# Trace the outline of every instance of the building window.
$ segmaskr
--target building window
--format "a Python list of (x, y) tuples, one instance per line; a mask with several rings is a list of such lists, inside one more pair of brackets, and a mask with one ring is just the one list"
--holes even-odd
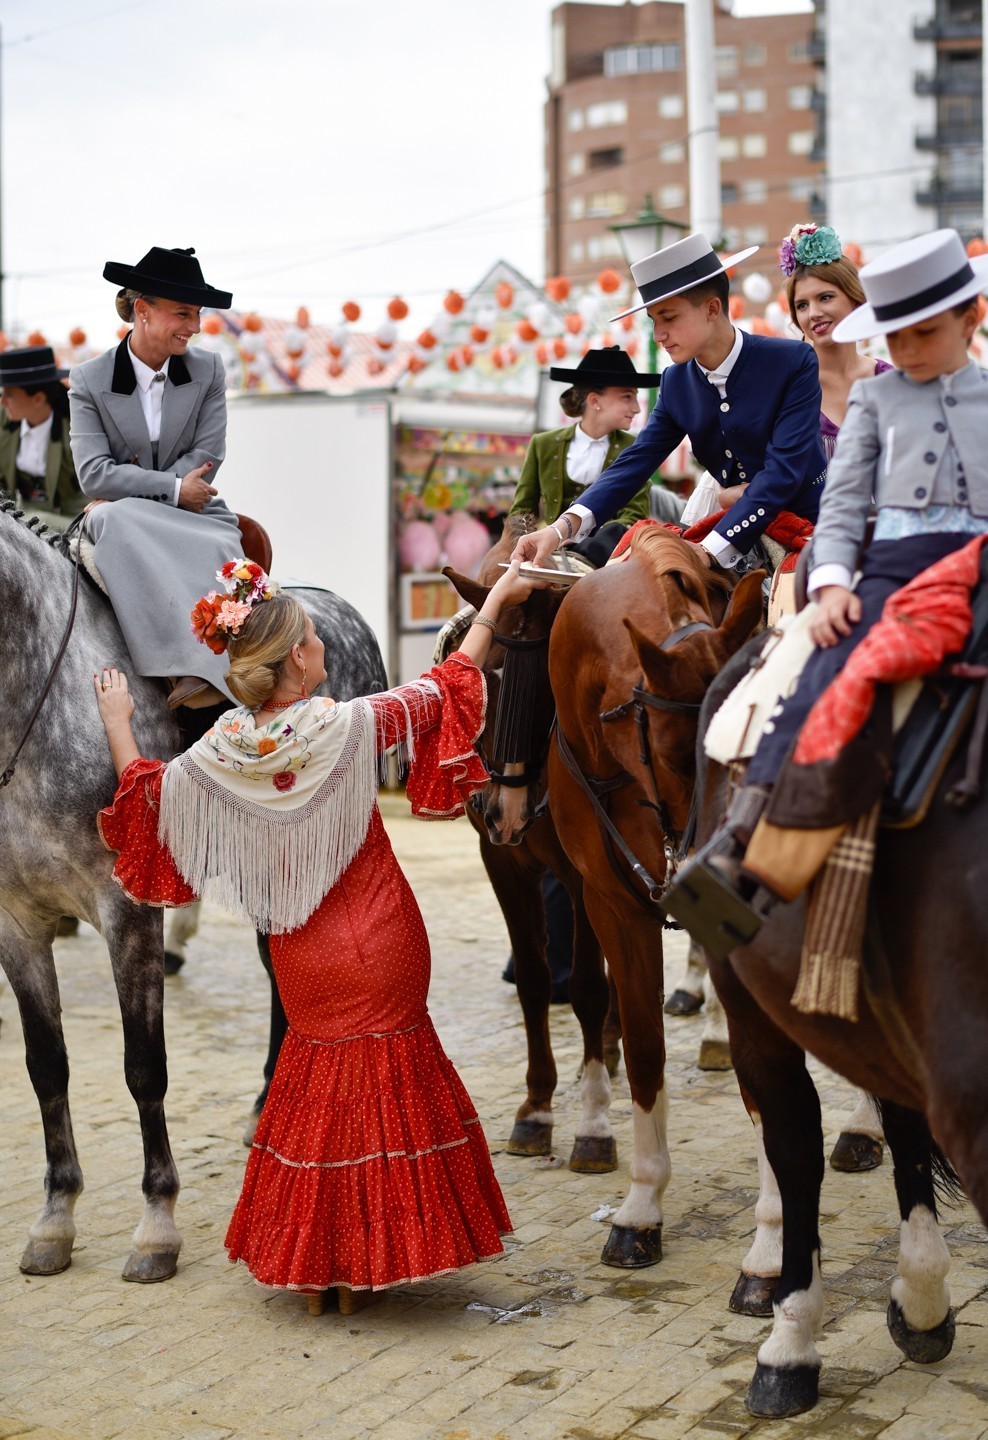
[(569, 259), (572, 264), (580, 264), (584, 259), (584, 246), (582, 241), (577, 240), (570, 242), (568, 249)]
[(736, 45), (715, 46), (715, 71), (718, 77), (724, 77), (736, 75), (738, 68), (738, 50)]
[(805, 177), (790, 180), (788, 184), (788, 193), (791, 200), (798, 201), (808, 201), (812, 199), (815, 193), (816, 183), (813, 178)]
[(744, 226), (743, 234), (744, 245), (762, 245), (768, 242), (768, 232), (766, 227), (762, 225)]
[(790, 64), (800, 64), (807, 63), (810, 58), (810, 46), (808, 38), (803, 40), (794, 41), (789, 44), (788, 51), (788, 56)]
[(814, 148), (815, 132), (811, 130), (791, 131), (788, 137), (788, 149), (791, 154), (803, 156), (810, 155)]
[(583, 196), (572, 196), (569, 202), (569, 218), (572, 220), (580, 220), (584, 217), (585, 209), (585, 204)]
[(627, 208), (627, 200), (623, 192), (613, 191), (593, 193), (587, 201), (587, 217), (605, 217), (618, 216), (624, 214)]
[(658, 112), (661, 118), (670, 119), (681, 118), (684, 114), (684, 100), (682, 94), (669, 94), (658, 97)]
[(751, 43), (745, 45), (743, 53), (743, 62), (745, 66), (750, 67), (763, 66), (766, 62), (767, 54), (765, 45), (760, 43)]
[(596, 261), (623, 257), (623, 252), (616, 236), (608, 232), (604, 234), (591, 237), (587, 242), (586, 250), (588, 259)]
[(684, 186), (680, 184), (670, 184), (659, 187), (659, 207), (663, 211), (682, 207), (685, 203), (686, 195)]
[(575, 177), (582, 175), (585, 169), (584, 155), (581, 152), (572, 154), (569, 157), (567, 166), (569, 175)]
[(759, 179), (743, 182), (741, 189), (742, 198), (745, 204), (761, 205), (766, 203), (768, 196), (768, 187), (766, 181)]
[(589, 152), (588, 159), (588, 164), (590, 172), (614, 167), (624, 164), (624, 147), (612, 147)]
[(568, 117), (568, 129), (573, 132), (583, 130), (584, 124), (584, 118), (582, 109), (574, 109), (569, 112)]
[(766, 91), (760, 88), (755, 89), (747, 89), (743, 91), (743, 109), (747, 112), (761, 112), (766, 110)]
[(806, 85), (797, 85), (788, 88), (788, 104), (790, 109), (798, 110), (810, 108), (812, 101), (813, 87)]
[(737, 91), (718, 91), (715, 98), (716, 111), (720, 114), (729, 114), (736, 113), (739, 108), (739, 97)]
[(742, 137), (741, 146), (742, 155), (747, 158), (763, 158), (767, 152), (767, 144), (765, 135), (760, 133), (752, 133)]
[(740, 149), (738, 137), (721, 135), (718, 139), (718, 153), (719, 157), (722, 161), (735, 159), (739, 157)]
[(682, 58), (681, 46), (677, 43), (615, 46), (604, 51), (604, 74), (610, 78), (634, 74), (674, 71), (681, 68)]
[(733, 182), (727, 182), (721, 184), (721, 201), (722, 205), (729, 205), (737, 202), (739, 198), (739, 192), (738, 185)]
[(679, 141), (662, 143), (659, 148), (659, 158), (663, 163), (670, 164), (684, 163), (686, 156), (685, 144)]
[(588, 105), (586, 113), (586, 123), (589, 128), (600, 128), (608, 126), (625, 124), (628, 118), (627, 105), (624, 100), (614, 100)]

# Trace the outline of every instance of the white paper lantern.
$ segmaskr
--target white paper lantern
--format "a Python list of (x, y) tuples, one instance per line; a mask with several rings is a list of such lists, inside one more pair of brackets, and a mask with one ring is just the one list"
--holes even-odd
[(771, 299), (773, 292), (772, 284), (767, 277), (759, 272), (755, 272), (746, 276), (742, 283), (742, 290), (745, 297), (749, 302), (755, 305), (762, 305)]

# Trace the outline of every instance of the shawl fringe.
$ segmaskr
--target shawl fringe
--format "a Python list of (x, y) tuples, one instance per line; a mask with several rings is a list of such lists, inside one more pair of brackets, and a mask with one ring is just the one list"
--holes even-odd
[(228, 790), (208, 775), (186, 754), (167, 767), (162, 786), (159, 838), (168, 848), (183, 879), (197, 893), (249, 921), (258, 930), (278, 934), (295, 930), (305, 923), (356, 856), (365, 841), (377, 795), (378, 764), (374, 716), (367, 701), (354, 701), (350, 732), (335, 766), (313, 797), (294, 809), (252, 802)]

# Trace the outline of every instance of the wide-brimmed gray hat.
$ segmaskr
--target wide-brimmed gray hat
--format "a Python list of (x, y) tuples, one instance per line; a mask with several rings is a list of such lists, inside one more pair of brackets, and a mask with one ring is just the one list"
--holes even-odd
[(867, 301), (838, 323), (832, 333), (835, 343), (848, 343), (890, 333), (929, 318), (962, 302), (970, 300), (988, 287), (988, 256), (969, 257), (958, 233), (946, 227), (897, 245), (859, 271)]
[(690, 235), (631, 265), (632, 276), (643, 302), (611, 318), (616, 320), (646, 308), (662, 299), (683, 293), (740, 263), (756, 252), (759, 247), (755, 245), (734, 254), (722, 257), (717, 254), (702, 233)]

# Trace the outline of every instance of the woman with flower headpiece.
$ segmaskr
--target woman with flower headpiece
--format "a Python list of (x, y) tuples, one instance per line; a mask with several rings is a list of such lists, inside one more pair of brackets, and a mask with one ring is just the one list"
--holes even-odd
[(197, 601), (191, 621), (198, 639), (228, 662), (227, 683), (240, 704), (189, 750), (168, 764), (141, 758), (130, 727), (134, 707), (125, 676), (112, 668), (93, 678), (119, 784), (113, 804), (98, 816), (102, 839), (118, 856), (113, 874), (132, 900), (178, 906), (207, 895), (269, 933), (272, 960), (289, 1024), (226, 1241), (231, 1260), (242, 1261), (265, 1286), (309, 1292), (316, 1313), (326, 1288), (339, 1288), (342, 1310), (354, 1309), (356, 1295), (444, 1274), (502, 1253), (501, 1237), (511, 1226), (475, 1110), (436, 1036), (426, 1008), (431, 956), (421, 914), (391, 849), (376, 802), (380, 755), (397, 744), (410, 766), (407, 789), (414, 813), (430, 819), (453, 818), (488, 777), (473, 748), (483, 726), (487, 692), (481, 667), (503, 606), (520, 603), (532, 589), (515, 564), (498, 580), (456, 652), (413, 685), (344, 703), (308, 695), (326, 676), (323, 644), (298, 601), (274, 587), (259, 566), (237, 559), (217, 573), (222, 587)]
[(850, 390), (856, 380), (869, 378), (893, 368), (888, 362), (860, 354), (854, 345), (836, 343), (833, 337), (834, 326), (866, 301), (856, 265), (844, 254), (839, 236), (832, 227), (798, 223), (783, 241), (779, 253), (780, 268), (786, 277), (785, 289), (791, 320), (817, 353), (822, 397), (820, 421), (821, 438), (828, 463), (832, 460), (840, 428), (846, 415)]

